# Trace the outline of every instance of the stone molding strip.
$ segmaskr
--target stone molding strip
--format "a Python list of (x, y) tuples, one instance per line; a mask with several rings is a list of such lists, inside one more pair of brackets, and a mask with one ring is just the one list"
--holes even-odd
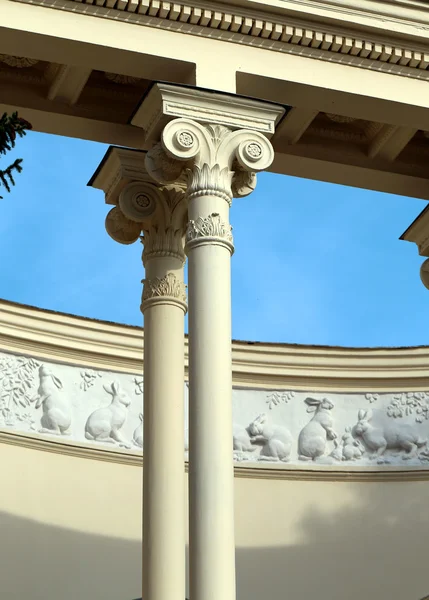
[[(286, 480), (336, 481), (355, 482), (429, 481), (429, 469), (420, 469), (408, 470), (404, 468), (393, 467), (389, 469), (384, 466), (382, 471), (375, 468), (367, 468), (363, 471), (349, 465), (343, 468), (325, 466), (323, 470), (300, 469), (289, 466), (285, 469), (266, 464), (255, 466), (234, 466), (234, 476), (238, 478)], [(89, 444), (80, 444), (44, 438), (27, 434), (0, 430), (0, 444), (7, 444), (38, 451), (51, 452), (79, 458), (109, 462), (131, 466), (142, 467), (144, 463), (142, 454), (136, 452), (123, 450), (117, 451), (91, 447)], [(188, 463), (185, 462), (185, 472), (188, 472)]]
[[(419, 79), (429, 79), (429, 52), (413, 40), (407, 43), (407, 39), (393, 42), (389, 38), (371, 39), (350, 29), (345, 32), (336, 25), (296, 23), (296, 19), (290, 19), (269, 13), (261, 13), (242, 7), (241, 14), (237, 14), (239, 7), (235, 7), (236, 11), (227, 10), (220, 5), (193, 6), (189, 4), (169, 2), (158, 0), (51, 0), (16, 0), (25, 3), (54, 8), (147, 26), (181, 32), (190, 35), (215, 37), (227, 41), (328, 61)], [(372, 15), (376, 21), (378, 15)]]
[[(232, 346), (233, 360), (233, 380), (236, 387), (250, 387), (254, 389), (278, 389), (282, 387), (293, 389), (345, 392), (371, 391), (375, 392), (422, 391), (429, 389), (429, 347), (401, 348), (381, 348), (365, 349), (244, 342), (235, 341)], [(92, 320), (43, 310), (0, 300), (0, 346), (5, 352), (27, 355), (54, 362), (140, 375), (143, 367), (143, 330), (139, 328)], [(187, 358), (187, 340), (185, 339), (185, 354)]]
[(19, 354), (27, 354), (35, 357), (62, 363), (105, 369), (134, 374), (142, 374), (143, 342), (142, 328), (134, 327), (99, 321), (53, 312), (0, 300), (0, 346), (4, 351)]

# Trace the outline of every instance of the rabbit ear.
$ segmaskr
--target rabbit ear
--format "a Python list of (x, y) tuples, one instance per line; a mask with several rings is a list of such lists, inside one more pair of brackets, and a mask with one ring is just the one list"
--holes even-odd
[(309, 406), (319, 406), (321, 402), (319, 399), (316, 399), (309, 397), (304, 400), (304, 402)]
[(62, 389), (62, 384), (61, 380), (57, 377), (56, 376), (52, 376), (52, 379), (57, 388)]
[(371, 420), (373, 415), (373, 411), (370, 409), (369, 408), (366, 412), (365, 417), (367, 421)]
[(359, 421), (363, 420), (366, 414), (366, 411), (362, 409), (360, 411), (359, 409), (358, 415), (358, 419)]
[(267, 418), (265, 413), (263, 413), (259, 415), (258, 420), (260, 423), (264, 423), (265, 422)]
[(349, 426), (348, 426), (345, 428), (345, 432), (348, 433), (352, 432), (351, 431), (351, 427)]
[(110, 395), (114, 395), (113, 394), (112, 388), (105, 385), (103, 385), (103, 389)]
[(113, 392), (113, 394), (118, 394), (120, 387), (120, 386), (119, 382), (115, 381), (111, 384), (111, 388)]
[(320, 400), (309, 397), (304, 400), (308, 407), (307, 409), (307, 413), (310, 413), (315, 412), (320, 405), (321, 401)]

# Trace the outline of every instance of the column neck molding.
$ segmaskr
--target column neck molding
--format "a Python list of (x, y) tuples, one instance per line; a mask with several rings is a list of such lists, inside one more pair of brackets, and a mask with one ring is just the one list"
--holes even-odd
[(164, 277), (141, 280), (144, 285), (142, 297), (141, 310), (143, 313), (147, 308), (156, 304), (169, 304), (178, 305), (186, 314), (187, 310), (187, 303), (186, 286), (183, 281), (176, 277), (175, 273), (169, 272)]
[(205, 218), (199, 217), (195, 220), (191, 219), (188, 224), (186, 235), (186, 243), (185, 248), (186, 254), (192, 248), (199, 245), (214, 244), (224, 246), (233, 254), (234, 250), (232, 228), (229, 224), (224, 221), (218, 213), (212, 213)]

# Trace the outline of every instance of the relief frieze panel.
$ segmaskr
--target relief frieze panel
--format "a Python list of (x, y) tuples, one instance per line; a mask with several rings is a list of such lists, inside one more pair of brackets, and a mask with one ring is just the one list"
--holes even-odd
[[(385, 393), (371, 390), (353, 393), (334, 392), (322, 393), (315, 390), (233, 388), (233, 430), (231, 444), (234, 459), (240, 466), (263, 467), (271, 464), (277, 468), (322, 469), (339, 467), (343, 470), (349, 466), (356, 470), (370, 468), (385, 469), (400, 467), (410, 469), (429, 469), (429, 391), (402, 391)], [(28, 433), (34, 437), (94, 446), (102, 450), (142, 453), (144, 416), (143, 409), (143, 376), (60, 364), (24, 356), (0, 353), (0, 432)], [(185, 382), (184, 460), (188, 453), (188, 387)]]

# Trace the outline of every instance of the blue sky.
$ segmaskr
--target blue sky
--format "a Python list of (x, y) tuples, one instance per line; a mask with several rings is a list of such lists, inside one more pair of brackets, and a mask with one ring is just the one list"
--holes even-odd
[[(249, 197), (235, 200), (231, 213), (236, 251), (232, 259), (233, 319), (233, 338), (260, 341), (353, 346), (400, 346), (429, 344), (429, 328), (427, 316), (429, 293), (420, 282), (419, 269), (422, 261), (414, 244), (399, 241), (399, 237), (425, 206), (424, 201), (271, 174), (260, 174), (256, 191)], [(31, 132), (2, 163), (15, 156), (24, 157), (24, 171), (17, 179), (17, 186), (0, 203), (0, 298), (62, 312), (135, 325), (143, 324), (139, 308), (143, 273), (141, 262), (141, 245), (123, 246), (110, 239), (103, 226), (108, 209), (102, 192), (85, 187), (107, 149), (104, 145)]]

